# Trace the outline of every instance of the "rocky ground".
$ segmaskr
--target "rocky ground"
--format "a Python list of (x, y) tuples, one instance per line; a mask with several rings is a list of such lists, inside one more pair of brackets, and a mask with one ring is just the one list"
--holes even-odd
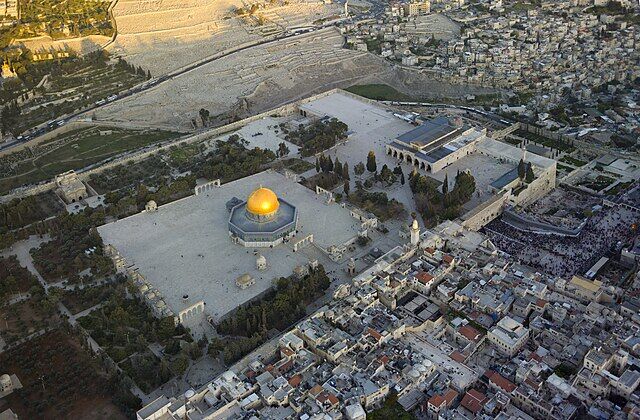
[(134, 64), (150, 70), (155, 77), (160, 75), (245, 43), (258, 41), (269, 35), (280, 33), (289, 28), (307, 25), (316, 20), (334, 15), (338, 12), (338, 7), (311, 0), (274, 1), (263, 9), (259, 9), (250, 16), (238, 16), (235, 11), (238, 7), (248, 9), (251, 2), (236, 0), (222, 0), (214, 2), (207, 0), (120, 0), (114, 9), (114, 14), (117, 24), (118, 35), (114, 44), (110, 49), (115, 54), (123, 57)]
[(210, 63), (150, 90), (101, 108), (96, 113), (97, 119), (169, 128), (186, 128), (191, 126), (191, 119), (196, 117), (200, 108), (207, 108), (212, 115), (224, 115), (220, 122), (236, 117), (243, 117), (268, 110), (288, 102), (336, 87), (344, 88), (357, 83), (386, 83), (405, 93), (427, 97), (456, 96), (467, 94), (479, 90), (466, 87), (452, 87), (433, 80), (427, 75), (401, 69), (372, 54), (342, 48), (343, 39), (338, 30), (330, 28), (268, 45), (251, 48)]

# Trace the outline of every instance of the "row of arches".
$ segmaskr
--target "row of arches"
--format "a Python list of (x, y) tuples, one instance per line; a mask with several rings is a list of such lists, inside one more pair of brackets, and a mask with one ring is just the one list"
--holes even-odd
[(217, 180), (211, 181), (209, 182), (195, 187), (195, 195), (199, 195), (200, 194), (214, 189), (215, 188), (220, 187), (221, 185), (220, 179), (215, 179)]
[(199, 303), (186, 310), (182, 311), (179, 315), (180, 322), (183, 323), (202, 315), (204, 311), (204, 305), (201, 301)]
[(418, 168), (426, 171), (431, 173), (431, 168), (430, 164), (424, 161), (420, 160), (416, 158), (411, 154), (400, 151), (390, 148), (387, 149), (387, 154), (392, 156), (402, 162), (406, 162)]

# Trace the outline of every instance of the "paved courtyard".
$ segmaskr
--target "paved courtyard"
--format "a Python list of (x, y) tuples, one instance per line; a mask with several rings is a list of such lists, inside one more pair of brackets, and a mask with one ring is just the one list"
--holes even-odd
[[(328, 115), (337, 118), (348, 125), (351, 134), (348, 141), (324, 153), (334, 160), (337, 156), (342, 163), (347, 162), (351, 170), (360, 162), (366, 163), (367, 154), (373, 150), (376, 155), (377, 166), (379, 171), (385, 163), (391, 170), (399, 164), (396, 159), (386, 154), (386, 146), (392, 139), (416, 127), (411, 124), (394, 116), (392, 112), (380, 106), (356, 99), (344, 93), (335, 93), (306, 104), (303, 108), (308, 109), (318, 114)], [(407, 212), (407, 222), (410, 213), (416, 210), (412, 194), (407, 181), (403, 187), (398, 182), (390, 188), (379, 189), (388, 193), (389, 198), (394, 198), (403, 203)], [(403, 162), (401, 165), (407, 178), (413, 166)], [(351, 173), (351, 190), (355, 188), (355, 182), (358, 178)], [(314, 169), (302, 175), (309, 176), (315, 173)], [(364, 180), (370, 174), (366, 171), (361, 180)], [(392, 226), (398, 223), (390, 222)]]
[(504, 162), (489, 156), (474, 153), (470, 155), (466, 156), (440, 171), (434, 174), (429, 174), (429, 176), (442, 182), (447, 174), (450, 190), (453, 188), (458, 171), (462, 172), (468, 169), (475, 178), (476, 186), (476, 191), (469, 202), (465, 204), (464, 209), (470, 210), (488, 199), (492, 194), (489, 188), (491, 184), (502, 176), (517, 167), (510, 163)]
[[(329, 260), (314, 245), (297, 252), (293, 251), (291, 243), (269, 248), (252, 249), (235, 244), (229, 239), (227, 224), (229, 215), (224, 204), (234, 196), (244, 200), (259, 185), (271, 188), (277, 195), (298, 208), (299, 218), (299, 233), (292, 242), (313, 232), (315, 244), (325, 249), (330, 245), (343, 243), (356, 235), (360, 224), (339, 204), (326, 205), (323, 197), (275, 172), (267, 171), (226, 184), (202, 194), (185, 198), (158, 208), (154, 213), (141, 213), (97, 228), (106, 244), (113, 244), (129, 264), (134, 264), (142, 275), (164, 296), (166, 302), (176, 313), (202, 299), (210, 316), (217, 318), (268, 289), (274, 279), (290, 275), (296, 266), (307, 264), (310, 259), (319, 259), (322, 264)], [(257, 281), (253, 286), (243, 290), (235, 286), (235, 278), (247, 272)], [(257, 253), (266, 256), (269, 267), (266, 271), (257, 271), (256, 266)], [(190, 296), (189, 303), (182, 300), (185, 294)]]
[(236, 134), (248, 142), (246, 147), (250, 149), (256, 148), (267, 149), (277, 152), (280, 143), (284, 142), (287, 146), (290, 152), (288, 156), (294, 156), (298, 154), (299, 147), (294, 144), (285, 140), (282, 131), (277, 125), (287, 120), (284, 118), (278, 118), (266, 117), (252, 122), (234, 132), (215, 138), (209, 142), (210, 150), (214, 149), (216, 141), (221, 140), (226, 141), (231, 135)]

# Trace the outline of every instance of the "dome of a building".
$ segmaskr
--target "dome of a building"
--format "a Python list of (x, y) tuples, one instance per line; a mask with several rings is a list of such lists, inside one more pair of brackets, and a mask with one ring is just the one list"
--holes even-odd
[(246, 283), (250, 281), (251, 280), (251, 276), (247, 273), (244, 274), (238, 277), (238, 282), (242, 283)]
[(266, 215), (274, 213), (277, 211), (280, 205), (278, 198), (274, 192), (267, 188), (261, 187), (252, 192), (248, 198), (246, 207), (247, 211), (255, 215)]

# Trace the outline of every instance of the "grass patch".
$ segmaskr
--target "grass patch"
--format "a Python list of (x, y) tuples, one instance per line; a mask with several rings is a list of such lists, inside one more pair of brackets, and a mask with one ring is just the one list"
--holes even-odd
[(390, 219), (394, 218), (398, 219), (406, 213), (403, 204), (394, 199), (389, 199), (385, 192), (369, 192), (362, 190), (358, 190), (348, 195), (348, 199), (351, 203), (364, 210), (373, 214), (383, 222)]
[(406, 412), (398, 402), (396, 394), (390, 394), (387, 398), (382, 407), (371, 412), (367, 414), (367, 420), (386, 420), (390, 419), (399, 420), (415, 420), (415, 416), (410, 413)]
[(311, 163), (301, 159), (295, 158), (291, 158), (282, 162), (284, 167), (296, 173), (296, 174), (300, 174), (305, 172), (315, 167), (315, 165)]
[(567, 172), (571, 172), (575, 169), (573, 168), (565, 165), (559, 164), (557, 164), (557, 168)]
[(106, 286), (92, 287), (87, 287), (82, 289), (70, 291), (65, 291), (61, 298), (62, 302), (69, 310), (74, 315), (92, 307), (104, 301), (106, 301), (113, 292), (113, 285), (104, 285)]
[(600, 191), (606, 188), (614, 182), (615, 182), (615, 179), (602, 175), (598, 175), (595, 179), (585, 180), (581, 181), (578, 185), (583, 186), (590, 189), (594, 191)]
[(135, 411), (140, 405), (139, 399), (130, 394), (129, 390), (108, 379), (100, 366), (82, 347), (80, 341), (63, 330), (57, 329), (0, 355), (0, 365), (5, 370), (18, 376), (24, 388), (4, 398), (4, 409), (10, 407), (22, 419), (100, 418), (118, 420), (126, 420), (125, 409), (135, 417)]
[(337, 186), (340, 183), (341, 179), (339, 176), (332, 172), (324, 173), (326, 172), (321, 172), (311, 177), (306, 179), (302, 183), (303, 185), (312, 190), (315, 191), (317, 185), (326, 190), (331, 190)]
[(413, 98), (398, 91), (394, 88), (385, 84), (368, 84), (364, 85), (353, 85), (346, 89), (347, 91), (366, 98), (377, 100), (400, 101), (412, 101)]
[[(125, 152), (138, 149), (155, 143), (162, 142), (179, 137), (178, 133), (163, 131), (139, 131), (115, 129), (101, 131), (111, 131), (111, 134), (99, 135), (100, 129), (96, 128), (81, 129), (58, 137), (53, 141), (34, 147), (34, 154), (40, 155), (34, 158), (29, 158), (15, 165), (11, 175), (0, 180), (0, 192), (6, 192), (18, 187), (51, 179), (56, 175), (71, 169), (78, 170)], [(59, 143), (61, 146), (55, 147), (55, 143)], [(8, 155), (7, 160), (11, 159), (12, 155)]]
[(559, 160), (577, 167), (581, 167), (587, 164), (587, 162), (568, 156), (565, 156)]
[(611, 196), (615, 196), (623, 192), (629, 188), (633, 183), (632, 181), (627, 181), (629, 182), (621, 182), (616, 185), (607, 192), (607, 194)]

